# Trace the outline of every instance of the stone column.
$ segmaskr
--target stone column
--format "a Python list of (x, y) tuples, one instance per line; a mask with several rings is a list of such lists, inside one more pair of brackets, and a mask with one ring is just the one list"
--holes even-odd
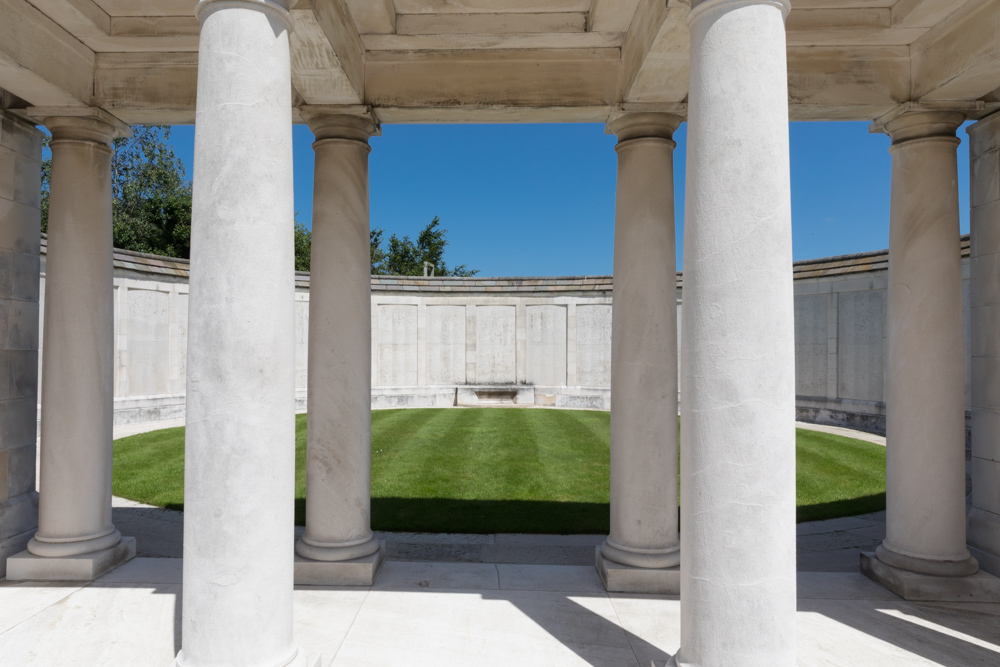
[(876, 550), (877, 559), (863, 558), (861, 571), (907, 598), (907, 592), (895, 583), (895, 570), (942, 576), (973, 575), (979, 567), (965, 546), (965, 447), (963, 333), (956, 148), (960, 142), (955, 133), (965, 116), (955, 111), (911, 111), (874, 124), (873, 131), (883, 131), (891, 136), (892, 165), (887, 332), (888, 358), (886, 398), (887, 447), (886, 480), (887, 495), (886, 538)]
[(691, 43), (682, 343), (681, 580), (681, 646), (673, 664), (698, 666), (789, 667), (796, 663), (795, 442), (794, 341), (787, 83), (784, 18), (789, 10), (789, 0), (705, 0), (695, 3), (690, 15)]
[(130, 133), (129, 127), (99, 109), (84, 109), (69, 115), (51, 115), (39, 109), (51, 134), (52, 157), (43, 341), (39, 529), (23, 553), (8, 560), (9, 579), (88, 580), (135, 556), (135, 539), (124, 540), (111, 521), (113, 426), (113, 278), (111, 141), (117, 136)]
[(970, 144), (971, 204), (971, 306), (972, 348), (971, 352), (972, 398), (972, 504), (968, 516), (968, 542), (983, 571), (1000, 577), (1000, 476), (1000, 336), (997, 331), (1000, 324), (1000, 113), (994, 113), (969, 127)]
[(304, 536), (297, 544), (296, 582), (306, 584), (371, 585), (385, 557), (370, 527), (371, 431), (371, 292), (369, 238), (368, 138), (379, 130), (373, 117), (342, 115), (304, 107), (302, 111), (316, 137), (310, 289), (306, 525)]
[(634, 113), (622, 115), (608, 124), (609, 130), (617, 135), (618, 170), (616, 204), (612, 330), (611, 427), (611, 527), (609, 538), (597, 549), (597, 567), (608, 591), (676, 594), (679, 590), (679, 549), (677, 499), (678, 466), (676, 277), (673, 178), (673, 132), (683, 119), (666, 113)]
[(200, 0), (195, 9), (201, 23), (196, 112), (187, 377), (182, 643), (176, 666), (227, 665), (278, 667), (306, 662), (292, 635), (293, 544), (295, 455), (293, 183), (289, 33), (293, 23), (285, 3), (269, 0)]

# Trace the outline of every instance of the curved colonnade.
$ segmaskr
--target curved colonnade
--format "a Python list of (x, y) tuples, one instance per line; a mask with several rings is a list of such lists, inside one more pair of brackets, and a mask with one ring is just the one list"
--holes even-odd
[[(788, 0), (698, 0), (692, 3), (685, 297), (681, 350), (683, 539), (678, 535), (676, 495), (669, 492), (678, 448), (672, 423), (677, 381), (671, 133), (682, 120), (674, 113), (629, 110), (609, 122), (620, 141), (611, 352), (612, 420), (612, 532), (597, 559), (610, 589), (661, 591), (679, 581), (682, 642), (676, 665), (791, 665), (795, 663), (794, 461), (795, 337), (784, 24)], [(290, 543), (277, 539), (292, 523), (295, 369), (292, 246), (291, 111), (287, 6), (271, 0), (201, 0), (194, 209), (186, 374), (187, 440), (183, 629), (177, 665), (236, 664), (269, 667), (306, 663), (291, 634), (292, 578), (327, 584), (370, 584), (377, 575), (380, 550), (367, 524), (369, 374), (369, 284), (362, 240), (367, 223), (367, 140), (380, 126), (371, 109), (300, 107), (316, 135), (317, 190), (310, 337), (310, 395), (325, 399), (310, 409), (308, 508), (306, 531), (295, 561)], [(963, 109), (903, 106), (875, 124), (893, 138), (893, 191), (887, 321), (888, 537), (862, 568), (893, 591), (928, 585), (919, 576), (932, 573), (939, 589), (983, 579), (965, 545), (961, 385), (961, 277), (954, 147)], [(102, 110), (31, 111), (53, 134), (52, 202), (44, 325), (41, 498), (39, 528), (26, 550), (6, 561), (10, 579), (92, 578), (135, 555), (109, 522), (113, 325), (108, 142), (127, 129)], [(991, 550), (995, 515), (985, 496), (973, 531), (981, 551)], [(995, 153), (1000, 140), (994, 117), (978, 133), (974, 159)], [(986, 280), (976, 281), (991, 263), (973, 263), (972, 303), (990, 306)], [(636, 410), (655, 411), (659, 430), (633, 416)], [(337, 279), (321, 279), (324, 263), (338, 266)], [(912, 428), (920, 414), (937, 429)], [(976, 247), (977, 260), (990, 256), (992, 247)], [(329, 377), (341, 384), (328, 397)]]

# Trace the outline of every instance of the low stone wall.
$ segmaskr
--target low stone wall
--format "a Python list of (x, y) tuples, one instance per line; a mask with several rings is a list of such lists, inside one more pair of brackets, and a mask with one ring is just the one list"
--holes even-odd
[[(372, 278), (371, 363), (373, 408), (450, 406), (505, 403), (606, 410), (610, 408), (611, 327), (611, 276), (554, 278)], [(885, 433), (886, 294), (888, 254), (884, 251), (794, 263), (798, 417), (804, 420)], [(115, 424), (178, 418), (184, 413), (188, 293), (186, 261), (116, 250), (115, 259)], [(296, 275), (296, 381), (298, 409), (306, 408), (309, 301), (309, 274)], [(968, 237), (962, 238), (963, 293), (966, 328), (966, 400), (969, 404)], [(682, 278), (678, 274), (676, 298), (681, 321)], [(41, 301), (44, 305), (45, 242), (43, 238)]]

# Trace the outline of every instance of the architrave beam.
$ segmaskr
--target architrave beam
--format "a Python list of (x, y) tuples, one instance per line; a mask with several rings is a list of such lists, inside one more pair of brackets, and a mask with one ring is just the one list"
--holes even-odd
[[(313, 0), (313, 12), (318, 23), (330, 44), (359, 101), (365, 99), (365, 50), (354, 21), (347, 7), (345, 0)], [(291, 12), (297, 19), (299, 15), (298, 9)]]
[[(653, 81), (666, 72), (663, 60), (673, 60), (682, 55), (685, 63), (688, 57), (689, 40), (686, 22), (688, 7), (673, 2), (669, 3), (662, 0), (641, 0), (623, 42), (622, 51), (623, 72), (620, 93), (621, 100), (630, 100), (634, 97), (643, 95), (649, 86), (656, 88), (676, 88), (676, 81), (670, 80)], [(687, 67), (683, 66), (683, 73), (685, 98), (687, 87)], [(662, 91), (659, 95), (670, 97), (670, 92)]]
[(984, 0), (967, 4), (911, 45), (912, 100), (977, 100), (990, 93), (1000, 79), (1000, 0)]
[(0, 87), (36, 106), (65, 106), (86, 105), (90, 103), (93, 89), (95, 53), (25, 0), (0, 0), (0, 67)]

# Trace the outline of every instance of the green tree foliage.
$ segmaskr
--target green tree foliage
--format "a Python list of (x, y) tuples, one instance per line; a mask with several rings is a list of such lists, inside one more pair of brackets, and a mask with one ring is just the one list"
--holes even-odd
[(295, 270), (309, 272), (311, 264), (311, 231), (302, 223), (296, 220), (294, 226), (294, 232)]
[[(115, 139), (113, 143), (112, 168), (113, 225), (114, 245), (119, 248), (167, 256), (188, 258), (190, 254), (191, 206), (191, 182), (186, 178), (183, 165), (168, 142), (170, 135), (170, 126), (133, 126), (133, 137)], [(51, 169), (51, 154), (49, 153), (42, 164), (42, 230), (47, 231)]]
[(446, 236), (447, 230), (440, 227), (440, 219), (436, 215), (433, 220), (421, 231), (415, 243), (409, 236), (398, 237), (394, 233), (383, 246), (384, 230), (378, 228), (372, 229), (370, 235), (371, 257), (371, 273), (376, 275), (423, 276), (425, 261), (435, 266), (435, 276), (473, 276), (479, 272), (463, 264), (449, 269), (444, 259), (444, 253), (448, 243)]
[[(169, 144), (170, 126), (133, 126), (133, 137), (115, 139), (113, 143), (112, 172), (113, 220), (114, 245), (118, 248), (173, 257), (190, 258), (192, 185), (186, 177), (183, 165)], [(450, 269), (444, 261), (447, 230), (440, 227), (440, 221), (437, 216), (420, 232), (415, 243), (409, 236), (384, 238), (384, 230), (372, 228), (370, 236), (372, 274), (422, 276), (425, 262), (435, 265), (436, 276), (471, 276), (479, 273), (464, 264)], [(294, 228), (295, 270), (310, 271), (311, 232), (304, 224), (295, 220)], [(52, 161), (50, 151), (46, 150), (42, 167), (42, 196), (41, 207), (42, 231), (47, 232)], [(44, 143), (47, 150), (49, 138)]]

